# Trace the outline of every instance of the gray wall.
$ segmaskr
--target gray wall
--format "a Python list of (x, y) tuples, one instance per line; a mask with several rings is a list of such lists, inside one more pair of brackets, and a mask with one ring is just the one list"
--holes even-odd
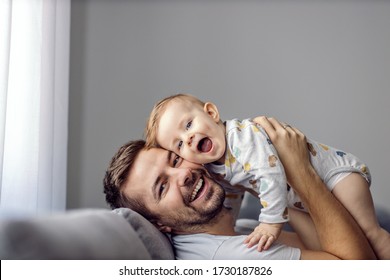
[(107, 164), (120, 145), (131, 139), (140, 138), (149, 112), (156, 101), (165, 96), (179, 92), (187, 92), (219, 105), (223, 118), (243, 118), (264, 114), (276, 117), (300, 128), (311, 138), (356, 154), (370, 166), (373, 177), (372, 193), (376, 204), (390, 209), (390, 190), (388, 182), (390, 150), (388, 146), (390, 133), (390, 31), (390, 1), (155, 1), (73, 0), (72, 5), (69, 140), (68, 191), (68, 208), (93, 207), (106, 207), (102, 190), (102, 180)]

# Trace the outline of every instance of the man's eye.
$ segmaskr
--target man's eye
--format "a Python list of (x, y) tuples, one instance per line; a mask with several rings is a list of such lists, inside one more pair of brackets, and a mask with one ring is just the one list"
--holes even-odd
[(172, 165), (174, 166), (172, 167), (177, 167), (178, 164), (181, 158), (178, 156), (176, 156), (173, 161)]
[(187, 131), (191, 126), (192, 124), (192, 121), (189, 121), (186, 126)]
[(179, 141), (178, 146), (179, 151), (180, 150), (182, 146), (183, 142), (184, 141)]
[(166, 183), (164, 183), (160, 185), (159, 194), (160, 197), (164, 191), (166, 187)]

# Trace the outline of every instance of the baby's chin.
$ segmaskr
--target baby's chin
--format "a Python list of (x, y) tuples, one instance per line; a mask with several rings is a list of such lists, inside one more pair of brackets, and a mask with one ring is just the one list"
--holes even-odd
[(220, 154), (206, 156), (204, 155), (203, 155), (201, 160), (198, 160), (203, 162), (201, 164), (215, 163), (219, 163), (218, 162), (223, 164), (225, 160), (224, 153), (218, 153)]
[(200, 154), (200, 161), (202, 161), (202, 164), (210, 163), (215, 162), (224, 162), (225, 152), (226, 146), (221, 147), (220, 143), (212, 141), (209, 137), (206, 137), (200, 140), (197, 147)]

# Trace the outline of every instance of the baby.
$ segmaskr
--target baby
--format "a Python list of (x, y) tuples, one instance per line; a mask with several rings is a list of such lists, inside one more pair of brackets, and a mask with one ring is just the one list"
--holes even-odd
[[(222, 122), (216, 105), (209, 102), (205, 103), (193, 96), (185, 94), (178, 94), (164, 99), (157, 103), (154, 107), (149, 118), (145, 132), (148, 147), (158, 146), (171, 151), (188, 161), (204, 165), (212, 173), (217, 174), (234, 185), (241, 185), (251, 192), (255, 191), (259, 196), (262, 207), (259, 217), (259, 224), (245, 241), (249, 248), (257, 244), (258, 251), (266, 250), (279, 237), (283, 224), (289, 220), (288, 207), (306, 211), (304, 206), (295, 192), (288, 186), (283, 168), (276, 151), (265, 131), (249, 119), (241, 121), (236, 119)], [(379, 226), (376, 217), (369, 186), (371, 182), (371, 178), (368, 167), (353, 155), (308, 139), (308, 146), (313, 167), (332, 192), (357, 221), (370, 241), (379, 258), (390, 259), (390, 234)], [(200, 193), (199, 189), (193, 199)], [(284, 129), (291, 129), (288, 125)]]

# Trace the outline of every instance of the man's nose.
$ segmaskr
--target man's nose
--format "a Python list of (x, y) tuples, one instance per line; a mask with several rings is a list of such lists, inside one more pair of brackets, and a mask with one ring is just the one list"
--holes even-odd
[(189, 168), (177, 168), (176, 170), (176, 174), (172, 175), (175, 177), (176, 183), (178, 187), (185, 187), (191, 184), (192, 179), (193, 177), (192, 170)]

